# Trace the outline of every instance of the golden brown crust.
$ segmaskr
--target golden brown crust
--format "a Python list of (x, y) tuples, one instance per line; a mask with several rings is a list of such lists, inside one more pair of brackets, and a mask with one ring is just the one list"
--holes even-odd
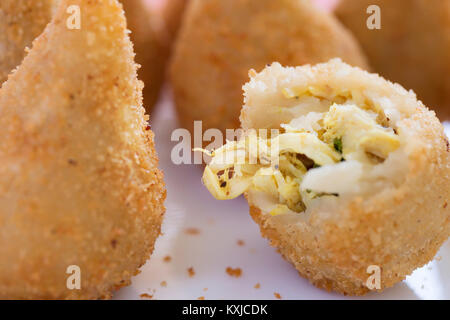
[(50, 23), (54, 0), (2, 0), (0, 3), (0, 86), (7, 78), (9, 73), (19, 65), (23, 59), (26, 53), (24, 48), (30, 47), (32, 42), (44, 29), (46, 25)]
[[(132, 46), (126, 31), (126, 23), (122, 7), (117, 1), (103, 0), (62, 0), (53, 21), (35, 42), (33, 48), (17, 71), (5, 83), (0, 91), (0, 164), (0, 257), (0, 297), (30, 299), (72, 299), (109, 298), (112, 290), (129, 283), (131, 278), (148, 258), (159, 234), (164, 211), (165, 187), (154, 148), (153, 133), (147, 128), (147, 118), (142, 107), (142, 83), (137, 79)], [(65, 27), (68, 5), (80, 5), (83, 25), (80, 30), (70, 30)], [(68, 290), (66, 269), (70, 264), (81, 267), (81, 290)]]
[[(450, 71), (449, 57), (450, 53), (450, 2), (439, 0), (395, 0), (343, 0), (337, 8), (336, 13), (341, 22), (352, 31), (361, 44), (374, 70), (388, 79), (399, 83), (408, 89), (413, 89), (429, 108), (436, 110), (441, 120), (450, 119), (450, 81), (448, 75)], [(366, 22), (369, 16), (366, 11), (369, 5), (378, 5), (381, 10), (381, 30), (368, 30)]]
[[(362, 285), (355, 285), (347, 280), (341, 275), (338, 276), (333, 274), (326, 276), (321, 269), (325, 266), (317, 262), (315, 256), (308, 255), (309, 248), (301, 249), (297, 246), (293, 245), (291, 239), (287, 239), (281, 235), (279, 230), (270, 224), (270, 218), (266, 215), (262, 214), (261, 210), (253, 206), (250, 206), (250, 214), (255, 222), (260, 226), (261, 235), (270, 240), (270, 244), (277, 249), (284, 259), (293, 264), (301, 276), (309, 280), (314, 285), (319, 288), (329, 291), (335, 291), (345, 295), (363, 295), (370, 291)], [(312, 258), (314, 261), (307, 261)]]
[(366, 61), (358, 46), (351, 35), (331, 16), (314, 8), (308, 0), (240, 0), (232, 1), (212, 0), (208, 1), (194, 0), (189, 4), (177, 42), (171, 67), (171, 78), (177, 108), (182, 126), (192, 129), (194, 120), (203, 120), (203, 129), (214, 128), (239, 128), (239, 114), (242, 104), (242, 86), (248, 79), (248, 71), (252, 68), (259, 70), (269, 63), (277, 61), (285, 65), (299, 65), (326, 61), (334, 57), (339, 57), (351, 64), (367, 68)]

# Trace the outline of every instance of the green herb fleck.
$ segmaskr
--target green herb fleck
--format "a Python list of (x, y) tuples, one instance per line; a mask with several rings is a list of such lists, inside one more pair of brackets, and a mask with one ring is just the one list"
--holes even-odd
[(320, 192), (316, 194), (311, 198), (314, 199), (325, 196), (330, 196), (339, 197), (339, 194), (337, 193), (332, 193)]
[(342, 138), (335, 138), (333, 142), (334, 148), (337, 151), (342, 154), (343, 150)]

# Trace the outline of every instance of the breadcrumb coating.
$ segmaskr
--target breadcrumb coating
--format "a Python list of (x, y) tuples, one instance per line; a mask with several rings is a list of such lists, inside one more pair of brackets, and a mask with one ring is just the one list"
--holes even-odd
[[(155, 240), (159, 235), (165, 209), (163, 203), (166, 193), (154, 146), (154, 137), (147, 123), (148, 118), (142, 105), (142, 83), (138, 81), (133, 49), (127, 32), (124, 12), (117, 0), (61, 0), (55, 16), (42, 35), (35, 40), (31, 51), (21, 65), (0, 90), (0, 257), (0, 297), (12, 299), (79, 299), (110, 298), (113, 290), (130, 283), (130, 279), (146, 261), (153, 250)], [(69, 30), (66, 26), (68, 5), (78, 5), (81, 10), (81, 29)], [(69, 276), (66, 271), (70, 265), (80, 266), (81, 274), (81, 290), (69, 290), (66, 284)]]

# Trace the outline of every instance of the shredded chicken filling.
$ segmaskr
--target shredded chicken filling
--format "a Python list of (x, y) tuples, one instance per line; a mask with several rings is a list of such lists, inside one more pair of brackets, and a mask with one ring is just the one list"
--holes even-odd
[(350, 160), (359, 162), (366, 165), (374, 165), (382, 162), (394, 151), (400, 147), (400, 140), (395, 130), (389, 126), (389, 121), (381, 109), (376, 107), (359, 94), (349, 93), (331, 94), (329, 88), (320, 89), (312, 88), (301, 91), (289, 87), (282, 92), (287, 99), (299, 99), (312, 96), (329, 101), (330, 107), (327, 112), (311, 112), (306, 115), (295, 118), (290, 123), (282, 124), (278, 134), (269, 138), (263, 137), (255, 130), (249, 130), (245, 136), (238, 141), (228, 142), (220, 148), (210, 153), (212, 160), (205, 169), (203, 177), (204, 184), (215, 198), (223, 200), (236, 198), (250, 189), (260, 191), (275, 199), (279, 205), (269, 213), (276, 215), (291, 211), (299, 213), (306, 210), (305, 200), (326, 197), (339, 197), (339, 193), (330, 193), (307, 189), (302, 190), (301, 183), (308, 171)]

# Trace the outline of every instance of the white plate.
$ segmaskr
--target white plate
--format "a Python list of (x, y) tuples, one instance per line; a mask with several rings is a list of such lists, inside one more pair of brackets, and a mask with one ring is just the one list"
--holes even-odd
[[(200, 297), (207, 299), (275, 299), (275, 292), (283, 299), (353, 299), (334, 293), (330, 293), (316, 288), (298, 274), (296, 270), (288, 263), (260, 236), (259, 229), (249, 216), (247, 202), (242, 198), (233, 201), (221, 202), (213, 199), (201, 183), (202, 168), (194, 165), (175, 166), (170, 159), (171, 148), (177, 143), (170, 140), (171, 134), (177, 125), (170, 99), (166, 96), (152, 119), (152, 126), (155, 133), (161, 168), (164, 172), (168, 193), (166, 204), (167, 210), (162, 235), (157, 241), (154, 253), (139, 275), (134, 278), (131, 286), (122, 289), (115, 294), (115, 299), (140, 299), (142, 294), (152, 295), (154, 299), (196, 299)], [(362, 299), (450, 299), (450, 241), (441, 248), (436, 258), (426, 266), (417, 270), (403, 282), (379, 294), (375, 293), (369, 294)], [(232, 277), (226, 273), (226, 267), (239, 268), (243, 271), (240, 277)], [(191, 235), (185, 231), (190, 228), (195, 228), (200, 233)], [(196, 274), (190, 278), (188, 270), (191, 266)], [(173, 258), (170, 262), (163, 262), (166, 256)], [(261, 284), (259, 289), (253, 288), (257, 283)], [(450, 127), (447, 123), (446, 128), (449, 136)], [(243, 241), (245, 245), (237, 245), (239, 240)]]

